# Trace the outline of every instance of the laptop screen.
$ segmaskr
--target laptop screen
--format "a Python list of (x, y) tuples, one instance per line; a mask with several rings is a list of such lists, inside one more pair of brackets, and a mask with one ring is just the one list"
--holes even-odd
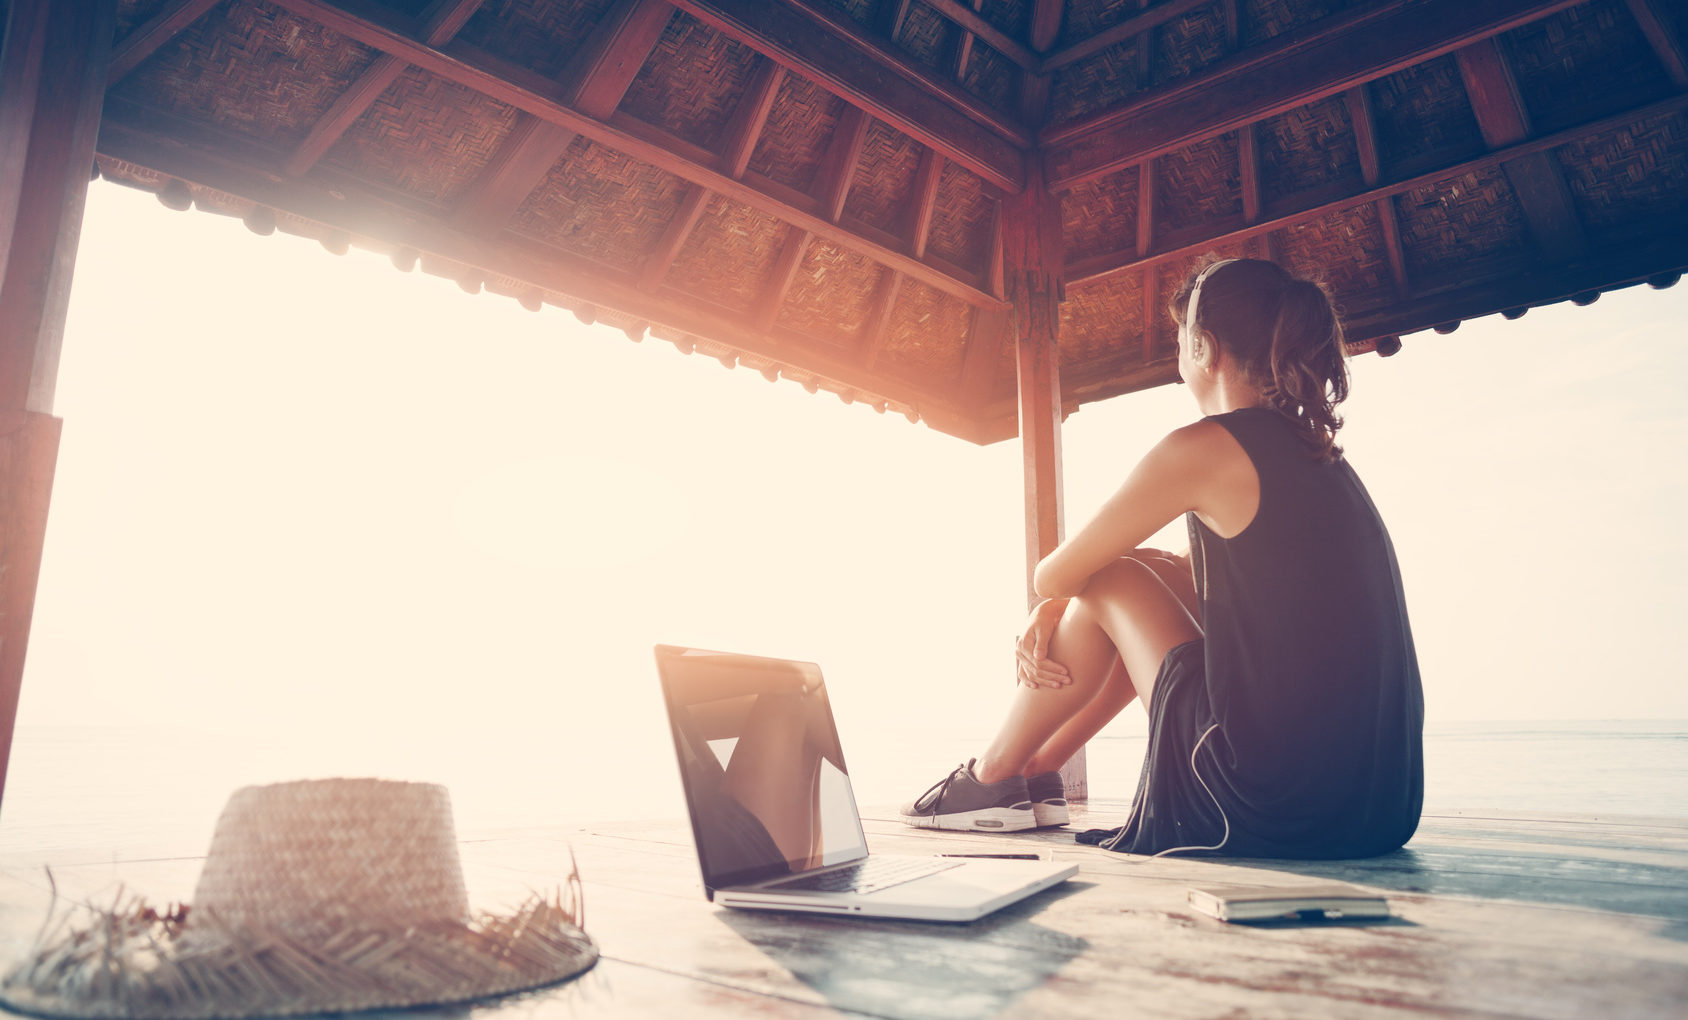
[(816, 664), (658, 645), (658, 665), (704, 879), (708, 889), (744, 884), (865, 857), (867, 848), (820, 669)]

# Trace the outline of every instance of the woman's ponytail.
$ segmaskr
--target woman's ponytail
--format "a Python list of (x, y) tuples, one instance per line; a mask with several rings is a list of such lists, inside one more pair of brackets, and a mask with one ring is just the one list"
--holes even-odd
[(1173, 297), (1170, 311), (1181, 324), (1197, 279), (1203, 280), (1199, 303), (1200, 329), (1215, 338), (1225, 357), (1234, 359), (1273, 407), (1293, 424), (1314, 457), (1332, 462), (1342, 453), (1334, 439), (1343, 422), (1335, 408), (1347, 396), (1349, 385), (1341, 327), (1328, 294), (1319, 283), (1295, 277), (1274, 262), (1245, 258), (1211, 262), (1193, 272)]
[(1325, 289), (1312, 281), (1290, 278), (1282, 289), (1271, 333), (1269, 360), (1271, 381), (1265, 388), (1273, 405), (1298, 425), (1304, 438), (1321, 460), (1334, 460), (1341, 452), (1334, 439), (1343, 422), (1334, 409), (1349, 393), (1341, 327)]

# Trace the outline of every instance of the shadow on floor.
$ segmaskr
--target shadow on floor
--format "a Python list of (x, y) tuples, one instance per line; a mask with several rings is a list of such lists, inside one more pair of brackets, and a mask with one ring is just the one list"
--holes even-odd
[(1037, 925), (1033, 918), (1054, 900), (1084, 892), (1092, 883), (1073, 880), (968, 924), (953, 924), (877, 919), (853, 919), (773, 912), (721, 911), (718, 919), (838, 1010), (901, 1018), (971, 1017), (1003, 1014), (1024, 994), (1040, 987), (1086, 949), (1089, 941)]

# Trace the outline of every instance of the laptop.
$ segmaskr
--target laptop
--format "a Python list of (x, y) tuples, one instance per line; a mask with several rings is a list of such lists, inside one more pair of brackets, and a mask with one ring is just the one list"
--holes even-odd
[(707, 898), (728, 907), (956, 922), (970, 921), (1075, 876), (1079, 867), (1040, 859), (870, 855), (819, 666), (813, 663), (663, 645), (654, 649)]

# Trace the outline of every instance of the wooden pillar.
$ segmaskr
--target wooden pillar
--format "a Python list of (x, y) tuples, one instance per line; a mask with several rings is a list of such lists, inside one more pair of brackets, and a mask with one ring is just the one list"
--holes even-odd
[[(1046, 189), (1041, 164), (1035, 157), (1028, 160), (1027, 185), (1023, 193), (1003, 199), (1003, 252), (1005, 289), (1014, 309), (1020, 434), (1024, 464), (1028, 608), (1039, 600), (1032, 588), (1032, 575), (1038, 562), (1059, 544), (1064, 534), (1061, 445), (1062, 405), (1059, 366), (1059, 304), (1063, 297), (1063, 248), (1060, 204)], [(1087, 799), (1085, 754), (1081, 750), (1062, 771), (1069, 801)]]
[(115, 20), (116, 0), (11, 0), (0, 51), (0, 797), (4, 787), (39, 570), (61, 423), (51, 411), (78, 236), (89, 182)]

